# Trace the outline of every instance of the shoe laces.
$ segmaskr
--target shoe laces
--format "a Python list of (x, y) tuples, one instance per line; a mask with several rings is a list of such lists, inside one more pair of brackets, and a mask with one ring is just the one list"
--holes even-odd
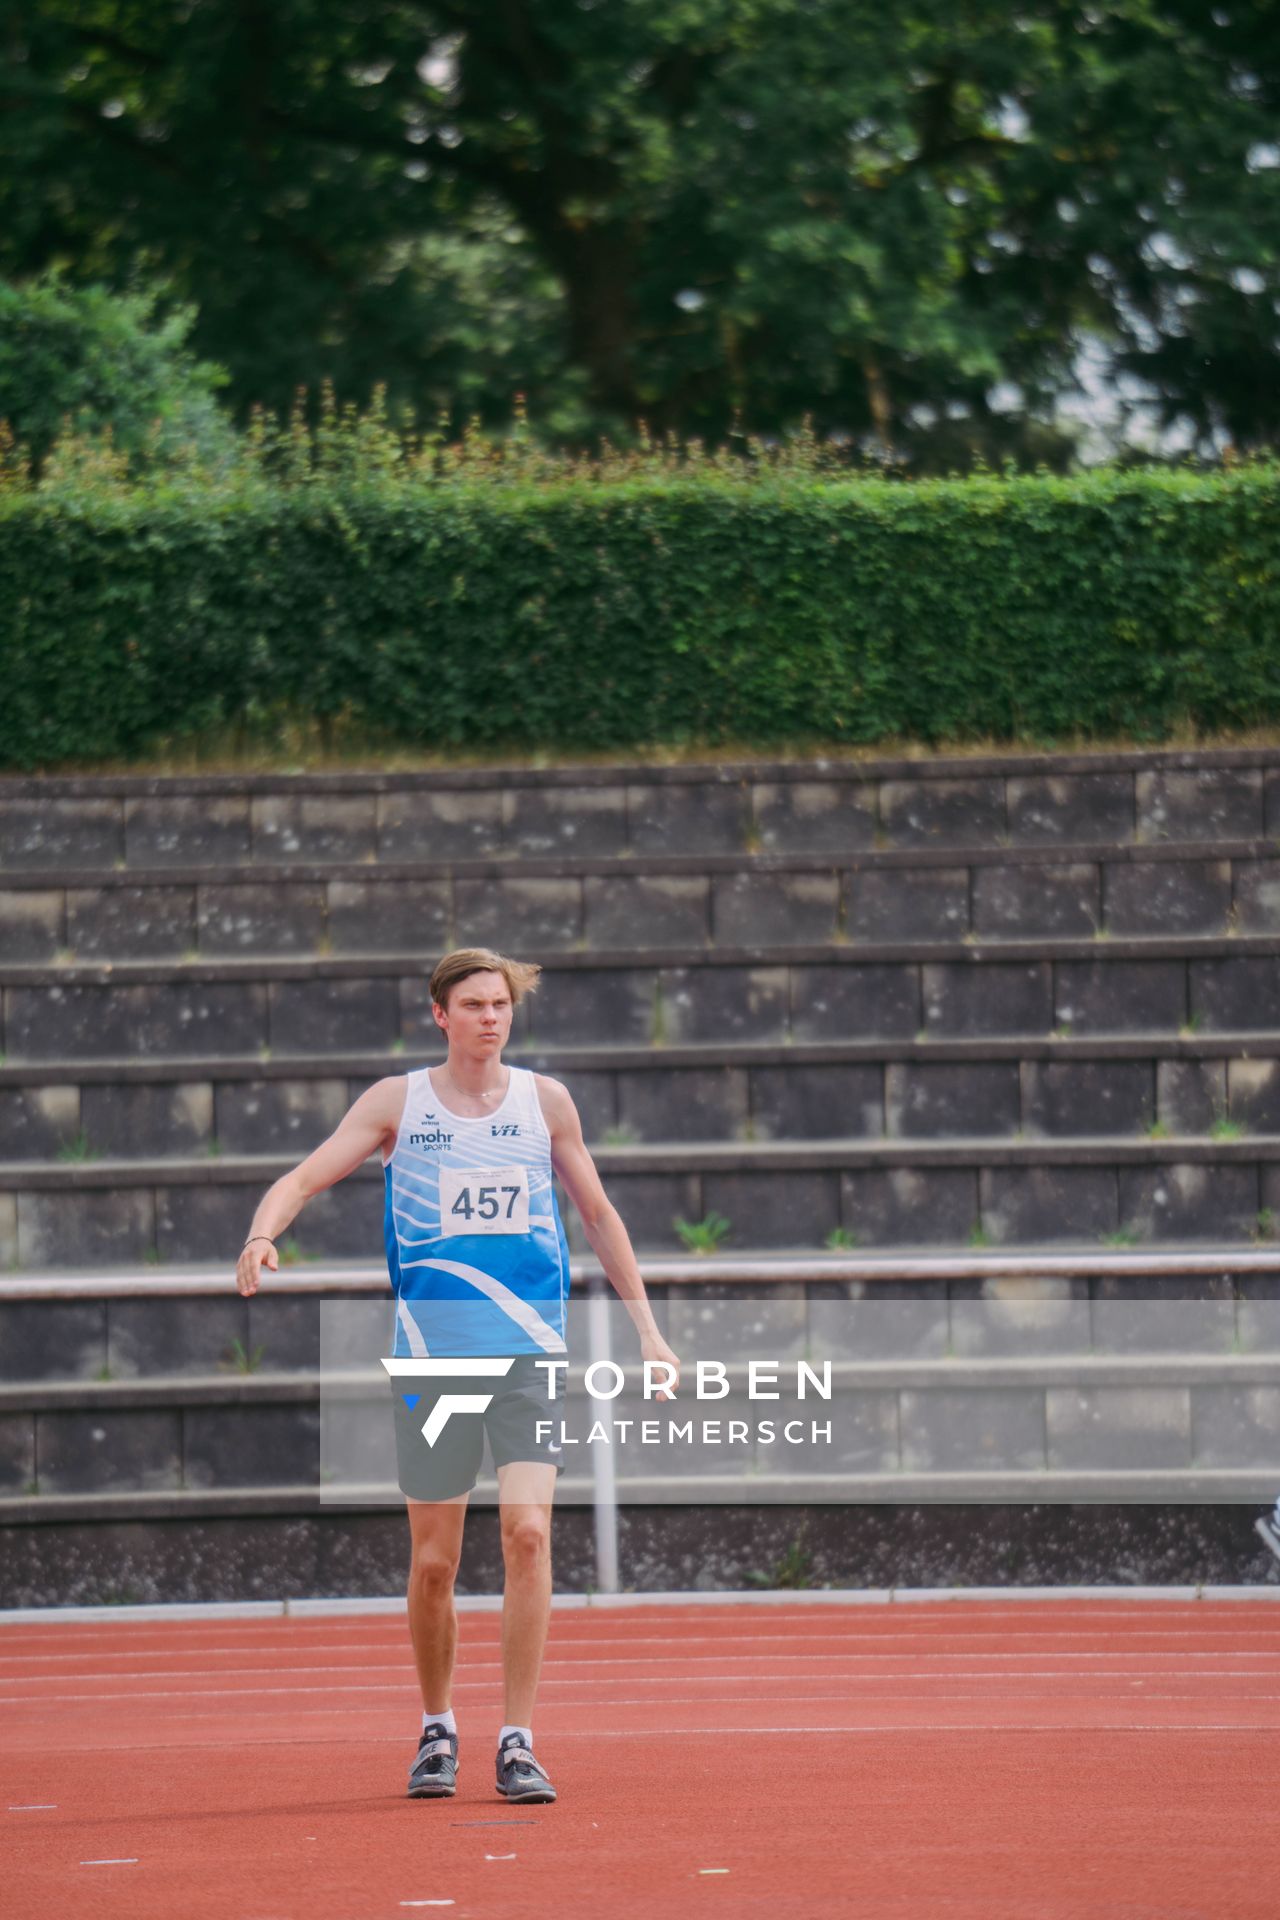
[(534, 1773), (544, 1779), (548, 1778), (546, 1773), (529, 1748), (509, 1738), (509, 1742), (501, 1750), (503, 1771), (513, 1768), (520, 1773)]
[(415, 1763), (415, 1771), (419, 1770), (433, 1774), (440, 1771), (446, 1759), (452, 1761), (453, 1751), (451, 1738), (443, 1727), (433, 1724), (424, 1730), (420, 1741), (418, 1757)]

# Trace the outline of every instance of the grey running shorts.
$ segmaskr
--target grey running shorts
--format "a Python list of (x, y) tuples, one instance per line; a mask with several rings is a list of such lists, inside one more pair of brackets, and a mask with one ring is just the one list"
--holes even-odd
[[(436, 1378), (418, 1381), (404, 1375), (391, 1380), (399, 1486), (408, 1498), (426, 1501), (446, 1500), (473, 1490), (481, 1465), (486, 1435), (495, 1468), (516, 1462), (546, 1463), (563, 1472), (563, 1454), (560, 1447), (563, 1369), (538, 1366), (534, 1355), (517, 1355), (509, 1372), (499, 1380)], [(493, 1393), (484, 1413), (452, 1411), (432, 1446), (423, 1435), (422, 1427), (441, 1393)], [(405, 1395), (417, 1398), (411, 1409)], [(554, 1397), (549, 1391), (549, 1378), (554, 1381)]]

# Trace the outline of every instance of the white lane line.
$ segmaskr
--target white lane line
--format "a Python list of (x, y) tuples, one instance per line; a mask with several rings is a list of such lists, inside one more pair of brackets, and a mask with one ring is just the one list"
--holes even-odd
[[(296, 1698), (317, 1694), (404, 1694), (413, 1692), (417, 1680), (408, 1676), (402, 1682), (366, 1684), (196, 1689), (139, 1689), (122, 1692), (18, 1695), (3, 1703), (8, 1707), (74, 1704), (87, 1708), (93, 1704), (166, 1700), (273, 1698)], [(928, 1682), (962, 1677), (954, 1672), (932, 1670), (911, 1674), (854, 1673), (831, 1676), (855, 1684), (880, 1678), (887, 1680), (915, 1678)], [(1201, 1670), (1192, 1677), (1175, 1668), (1170, 1674), (1150, 1669), (1146, 1677), (1267, 1678), (1251, 1669)], [(1041, 1677), (1041, 1670), (1020, 1669), (1002, 1673), (980, 1672), (967, 1677), (1015, 1681), (1022, 1678)], [(674, 1675), (675, 1681), (762, 1679), (760, 1675)], [(547, 1684), (598, 1687), (608, 1679), (553, 1679), (548, 1675)], [(1115, 1681), (1143, 1677), (1109, 1670), (1093, 1677)], [(492, 1682), (455, 1682), (457, 1689), (491, 1690)], [(1079, 1680), (1091, 1678), (1074, 1670), (1057, 1672), (1054, 1677)]]
[(26, 1811), (57, 1810), (57, 1803), (32, 1803), (30, 1804), (9, 1805), (7, 1811)]
[[(982, 1642), (997, 1638), (1003, 1643), (1018, 1641), (1106, 1640), (1113, 1641), (1157, 1640), (1170, 1642), (1258, 1639), (1280, 1652), (1280, 1622), (1274, 1630), (1267, 1626), (1174, 1629), (1136, 1628), (1127, 1616), (1123, 1633), (1101, 1626), (1067, 1631), (1050, 1627), (986, 1633), (956, 1629), (931, 1634), (902, 1630), (772, 1634), (748, 1633), (589, 1636), (573, 1637), (553, 1633), (552, 1645), (557, 1649), (617, 1647), (723, 1645), (728, 1639), (735, 1645), (847, 1645), (854, 1643), (876, 1646)], [(0, 1653), (0, 1663), (14, 1664), (25, 1661), (124, 1660), (192, 1656), (264, 1654), (274, 1663), (290, 1657), (312, 1657), (351, 1652), (396, 1652), (405, 1644), (403, 1630), (383, 1641), (361, 1640), (291, 1646), (274, 1644), (116, 1650), (86, 1648), (73, 1652)], [(464, 1634), (459, 1640), (459, 1651), (499, 1649), (500, 1641), (493, 1637), (469, 1640)]]
[[(1230, 1678), (1251, 1681), (1280, 1678), (1280, 1662), (1273, 1671), (1249, 1667), (1187, 1668), (1184, 1662), (1141, 1670), (1020, 1667), (1002, 1671), (981, 1667), (962, 1668), (904, 1667), (879, 1663), (864, 1668), (826, 1666), (824, 1676), (853, 1686), (909, 1679), (938, 1684), (964, 1679), (1012, 1686), (1025, 1679), (1053, 1678), (1082, 1683), (1140, 1684), (1158, 1679), (1211, 1680)], [(361, 1685), (131, 1690), (126, 1693), (81, 1694), (66, 1696), (37, 1693), (14, 1697), (0, 1704), (9, 1706), (63, 1703), (71, 1697), (82, 1699), (86, 1705), (130, 1699), (166, 1698), (199, 1699), (276, 1694), (307, 1694), (319, 1692), (398, 1692), (417, 1683), (415, 1672), (408, 1668), (399, 1682)], [(680, 1684), (704, 1685), (743, 1681), (763, 1686), (790, 1687), (793, 1678), (756, 1670), (677, 1674), (666, 1676)], [(539, 1688), (598, 1688), (635, 1683), (635, 1674), (576, 1676), (544, 1673)], [(454, 1680), (454, 1689), (493, 1693), (493, 1680)]]
[[(559, 1729), (551, 1739), (637, 1738), (659, 1742), (671, 1737), (727, 1737), (774, 1734), (809, 1737), (839, 1732), (873, 1735), (896, 1733), (936, 1737), (940, 1734), (1097, 1733), (1135, 1734), (1196, 1733), (1242, 1733), (1280, 1738), (1280, 1724), (1264, 1727), (1252, 1722), (1140, 1722), (1097, 1720), (1057, 1720), (1049, 1722), (1022, 1722), (1014, 1720), (979, 1722), (968, 1720), (922, 1722), (918, 1720), (902, 1723), (884, 1721), (783, 1726), (775, 1723), (682, 1727), (665, 1724), (658, 1728)], [(380, 1744), (403, 1743), (394, 1736), (370, 1736)], [(286, 1740), (255, 1744), (310, 1745)], [(113, 1747), (96, 1750), (113, 1754), (127, 1749)], [(164, 1751), (158, 1748), (128, 1748), (132, 1751)], [(80, 1864), (107, 1864), (112, 1862), (84, 1862)], [(653, 1707), (652, 1699), (641, 1703)], [(218, 1743), (230, 1747), (241, 1743)]]
[[(212, 1693), (182, 1692), (182, 1688), (154, 1688), (134, 1693), (20, 1693), (5, 1703), (10, 1707), (64, 1707), (77, 1704), (86, 1706), (144, 1699), (298, 1699), (310, 1693), (397, 1693), (405, 1698), (416, 1690), (412, 1679), (394, 1684), (379, 1682), (373, 1686), (275, 1686), (219, 1688)], [(1053, 1678), (1080, 1681), (1080, 1674), (1030, 1672), (1005, 1676), (980, 1674), (841, 1674), (833, 1677), (858, 1687), (870, 1680), (922, 1680), (927, 1684), (941, 1680), (1009, 1678)], [(1193, 1676), (1207, 1680), (1252, 1680), (1260, 1676), (1230, 1671)], [(760, 1674), (705, 1674), (706, 1685), (721, 1680), (760, 1680)], [(455, 1692), (491, 1692), (491, 1682), (455, 1682)], [(600, 1680), (560, 1680), (557, 1686), (601, 1686)], [(1156, 1672), (1147, 1677), (1153, 1680), (1188, 1678), (1186, 1674)], [(670, 1676), (657, 1675), (651, 1683), (658, 1688), (672, 1684)], [(617, 1683), (634, 1685), (644, 1674), (629, 1674)], [(1125, 1680), (1129, 1674), (1100, 1674), (1100, 1680)], [(677, 1680), (699, 1681), (699, 1674), (676, 1674)]]
[[(341, 1718), (383, 1716), (389, 1725), (392, 1712), (401, 1721), (402, 1709), (388, 1702), (367, 1707), (335, 1706), (320, 1708), (298, 1708), (291, 1711), (290, 1718)], [(1097, 1705), (1111, 1701), (1117, 1706), (1139, 1707), (1153, 1701), (1167, 1702), (1204, 1703), (1205, 1695), (1178, 1692), (1150, 1694), (1144, 1692), (1139, 1698), (1129, 1695), (1087, 1694), (1079, 1696), (1084, 1704)], [(547, 1705), (560, 1710), (636, 1707), (653, 1707), (653, 1694), (603, 1702), (558, 1701)], [(747, 1696), (700, 1696), (696, 1699), (677, 1697), (668, 1703), (673, 1707), (729, 1704), (750, 1706), (759, 1703), (759, 1694), (754, 1690)], [(789, 1694), (777, 1703), (784, 1706), (791, 1702), (839, 1707), (855, 1703), (828, 1693), (813, 1695)], [(227, 1718), (220, 1712), (184, 1708), (181, 1714), (160, 1715), (151, 1724), (172, 1725), (180, 1719), (200, 1718), (213, 1721)], [(990, 1701), (993, 1697), (988, 1689), (980, 1693), (931, 1693), (923, 1704), (935, 1701)], [(1063, 1695), (1055, 1693), (1029, 1693), (999, 1697), (1005, 1704), (1014, 1705), (1022, 1701), (1063, 1701)], [(1251, 1694), (1245, 1697), (1249, 1703), (1280, 1701), (1280, 1694)], [(248, 1733), (248, 1722), (239, 1714), (235, 1722)], [(876, 1704), (889, 1704), (895, 1696), (880, 1695)], [(408, 1740), (409, 1735), (367, 1736), (380, 1738)], [(1239, 1705), (1242, 1697), (1236, 1696), (1223, 1703)], [(919, 1702), (920, 1696), (904, 1695), (901, 1699)], [(254, 1745), (271, 1745), (274, 1741), (252, 1740)], [(169, 1743), (160, 1743), (156, 1750), (162, 1750)], [(114, 1751), (110, 1748), (85, 1751)]]
[(1262, 1728), (1247, 1722), (1167, 1722), (1139, 1723), (1095, 1721), (1028, 1723), (1001, 1721), (919, 1724), (914, 1722), (826, 1723), (809, 1726), (743, 1725), (683, 1728), (664, 1725), (657, 1729), (622, 1729), (562, 1730), (553, 1738), (641, 1738), (660, 1742), (670, 1735), (692, 1737), (725, 1737), (774, 1734), (810, 1737), (838, 1732), (875, 1735), (887, 1733), (918, 1734), (936, 1738), (939, 1734), (1046, 1733), (1058, 1736), (1067, 1733), (1165, 1734), (1170, 1732), (1267, 1734), (1280, 1738), (1280, 1725)]
[[(136, 1675), (93, 1673), (71, 1676), (60, 1673), (35, 1673), (0, 1678), (0, 1687), (11, 1688), (53, 1683), (115, 1684), (138, 1680), (189, 1678), (202, 1680), (228, 1694), (306, 1692), (320, 1690), (316, 1687), (224, 1688), (224, 1679), (282, 1672), (289, 1676), (398, 1673), (412, 1679), (414, 1668), (403, 1659), (390, 1663), (326, 1666), (225, 1669), (212, 1675), (204, 1669), (162, 1669)], [(1002, 1669), (1013, 1676), (1027, 1669), (1009, 1664), (1045, 1657), (1064, 1662), (1086, 1663), (1101, 1671), (1100, 1663), (1169, 1660), (1169, 1651), (1143, 1649), (1083, 1651), (1069, 1649), (1001, 1651), (968, 1650), (956, 1651), (917, 1647), (905, 1652), (883, 1655), (860, 1653), (848, 1657), (882, 1665), (893, 1659), (932, 1662), (940, 1675), (949, 1670), (941, 1663), (958, 1660), (998, 1663), (992, 1667), (993, 1678)], [(718, 1654), (686, 1656), (671, 1650), (664, 1656), (552, 1659), (543, 1666), (544, 1679), (553, 1679), (559, 1669), (610, 1668), (675, 1668), (718, 1664), (734, 1655), (731, 1647)], [(1221, 1659), (1280, 1662), (1280, 1653), (1243, 1649), (1185, 1650), (1178, 1655), (1180, 1664)], [(9, 1697), (61, 1701), (73, 1698), (104, 1699), (164, 1697), (164, 1692), (140, 1688), (121, 1693), (67, 1696), (38, 1694)], [(759, 1657), (774, 1665), (821, 1661), (825, 1672), (833, 1669), (831, 1656), (775, 1653)], [(465, 1661), (466, 1671), (502, 1673), (502, 1661)]]
[[(206, 1688), (129, 1688), (129, 1692), (101, 1693), (3, 1693), (0, 1705), (31, 1705), (35, 1700), (65, 1705), (69, 1699), (83, 1699), (84, 1703), (117, 1699), (198, 1699), (212, 1689), (228, 1697), (290, 1693), (342, 1693), (391, 1692), (413, 1683), (415, 1668), (401, 1662), (391, 1667), (294, 1667), (297, 1678), (310, 1674), (371, 1674), (391, 1671), (404, 1677), (391, 1683), (373, 1679), (350, 1687), (326, 1681), (326, 1686), (225, 1686), (226, 1679), (252, 1676), (262, 1668), (244, 1667), (221, 1674), (174, 1668), (146, 1674), (23, 1674), (0, 1680), (0, 1688), (33, 1688), (45, 1680), (65, 1687), (72, 1677), (87, 1686), (118, 1686), (131, 1680), (203, 1680)], [(1045, 1658), (1075, 1663), (1074, 1672), (1115, 1672), (1115, 1660), (1142, 1672), (1159, 1672), (1159, 1667), (1136, 1668), (1135, 1661), (1168, 1661), (1167, 1653), (950, 1653), (935, 1653), (919, 1648), (913, 1655), (898, 1652), (889, 1659), (927, 1661), (932, 1664), (920, 1672), (931, 1672), (942, 1680), (957, 1670), (945, 1661), (988, 1661), (1005, 1664), (980, 1668), (994, 1680), (1012, 1679), (1039, 1669), (1006, 1664)], [(685, 1667), (719, 1667), (721, 1657), (712, 1653), (696, 1653), (685, 1660), (677, 1655), (640, 1661), (549, 1661), (543, 1671), (543, 1681), (565, 1684), (569, 1677), (556, 1669), (588, 1667), (658, 1668), (658, 1677), (697, 1680), (699, 1675), (673, 1671)], [(1175, 1672), (1236, 1672), (1264, 1678), (1280, 1664), (1271, 1653), (1183, 1653)], [(893, 1670), (888, 1659), (856, 1654), (865, 1667), (825, 1660), (820, 1669), (853, 1680), (872, 1670)], [(1221, 1661), (1222, 1657), (1236, 1661), (1268, 1661), (1270, 1667), (1190, 1667), (1191, 1661)], [(465, 1661), (464, 1672), (501, 1674), (501, 1661)], [(771, 1668), (811, 1660), (807, 1653), (780, 1653), (770, 1658)], [(591, 1684), (607, 1685), (611, 1674), (591, 1674)], [(481, 1680), (471, 1680), (463, 1686), (488, 1686)]]
[(118, 1858), (91, 1859), (79, 1861), (79, 1865), (94, 1866), (114, 1864), (139, 1864), (138, 1857), (122, 1857)]
[[(871, 1734), (894, 1733), (923, 1733), (935, 1738), (940, 1734), (999, 1733), (1003, 1735), (1085, 1733), (1100, 1735), (1225, 1732), (1280, 1739), (1280, 1724), (1270, 1726), (1247, 1722), (1143, 1722), (1062, 1722), (1028, 1724), (1006, 1721), (986, 1725), (969, 1722), (940, 1725), (914, 1720), (909, 1723), (828, 1724), (802, 1727), (751, 1726), (637, 1729), (561, 1728), (548, 1737), (555, 1740), (625, 1737), (663, 1741), (668, 1735), (722, 1739), (728, 1734), (776, 1732), (809, 1736), (845, 1731)], [(207, 1738), (203, 1745), (212, 1750), (239, 1752), (249, 1745), (255, 1748), (315, 1748), (315, 1736), (280, 1736), (248, 1742), (238, 1733), (225, 1740)], [(77, 1752), (117, 1757), (123, 1754), (155, 1753), (162, 1756), (172, 1752), (173, 1742), (120, 1742), (105, 1746), (78, 1745)], [(355, 1745), (405, 1746), (404, 1734), (343, 1732), (343, 1747)], [(641, 1704), (653, 1708), (651, 1697)]]
[[(1094, 1706), (1111, 1704), (1118, 1708), (1144, 1708), (1152, 1702), (1193, 1704), (1204, 1703), (1204, 1696), (1190, 1693), (1144, 1693), (1138, 1698), (1126, 1695), (1076, 1695), (1082, 1705)], [(748, 1695), (700, 1696), (695, 1699), (663, 1699), (664, 1707), (702, 1706), (713, 1704), (752, 1706), (760, 1702), (755, 1691)], [(805, 1704), (824, 1704), (835, 1706), (891, 1704), (895, 1696), (882, 1697), (873, 1703), (834, 1698), (829, 1693), (816, 1695), (789, 1695), (788, 1699)], [(1028, 1693), (1012, 1696), (995, 1696), (995, 1703), (1011, 1707), (1027, 1702), (1053, 1702), (1057, 1704), (1070, 1704), (1070, 1698), (1057, 1693)], [(977, 1700), (992, 1705), (993, 1697), (989, 1691), (930, 1694), (926, 1705), (938, 1700), (956, 1704)], [(652, 1694), (601, 1703), (609, 1708), (653, 1706)], [(1238, 1706), (1259, 1701), (1280, 1702), (1280, 1694), (1251, 1694), (1219, 1703)], [(596, 1702), (554, 1702), (557, 1709), (569, 1708), (590, 1709)], [(902, 1695), (902, 1704), (916, 1704), (920, 1696)]]
[[(306, 1693), (395, 1693), (398, 1701), (370, 1701), (367, 1706), (345, 1705), (338, 1707), (290, 1707), (291, 1716), (352, 1715), (356, 1713), (400, 1713), (412, 1707), (416, 1714), (416, 1691), (408, 1684), (403, 1688), (307, 1688)], [(549, 1699), (546, 1704), (563, 1712), (581, 1708), (591, 1713), (616, 1707), (651, 1707), (655, 1705), (677, 1705), (680, 1700), (669, 1693), (656, 1692), (620, 1700), (612, 1695), (603, 1699), (597, 1698), (597, 1683), (592, 1680), (559, 1683), (563, 1686), (588, 1686), (594, 1690), (592, 1699)], [(226, 1717), (220, 1706), (203, 1709), (190, 1705), (194, 1699), (207, 1699), (208, 1695), (172, 1692), (135, 1695), (128, 1693), (103, 1693), (94, 1697), (108, 1701), (129, 1701), (135, 1697), (179, 1702), (182, 1716), (201, 1720), (218, 1720)], [(842, 1677), (849, 1695), (856, 1698), (856, 1691), (863, 1686), (896, 1686), (916, 1681), (936, 1691), (937, 1674), (859, 1674), (853, 1678)], [(1112, 1699), (1134, 1703), (1133, 1693), (1097, 1693), (1091, 1689), (1102, 1681), (1129, 1686), (1146, 1686), (1146, 1680), (1186, 1680), (1186, 1674), (1151, 1674), (1140, 1680), (1124, 1674), (1098, 1674), (1098, 1679), (1082, 1697), (1091, 1701), (1098, 1699)], [(984, 1689), (982, 1695), (949, 1695), (943, 1692), (935, 1692), (936, 1699), (979, 1697), (995, 1697), (1009, 1706), (1034, 1695), (1017, 1692), (991, 1694), (989, 1674), (946, 1674), (946, 1680), (964, 1680)], [(756, 1674), (706, 1674), (705, 1686), (729, 1686), (751, 1682), (754, 1693), (730, 1696), (747, 1701), (760, 1698), (760, 1676)], [(806, 1701), (839, 1701), (841, 1694), (830, 1688), (824, 1693), (795, 1693), (788, 1687), (779, 1697), (779, 1706), (794, 1698)], [(1079, 1689), (1081, 1675), (1056, 1672), (1017, 1675), (1028, 1680), (1064, 1680)], [(73, 1700), (88, 1706), (81, 1693), (68, 1693), (12, 1705), (43, 1705)], [(1253, 1674), (1234, 1674), (1225, 1671), (1224, 1674), (1197, 1674), (1191, 1678), (1210, 1680), (1253, 1680)], [(1142, 1694), (1145, 1699), (1203, 1699), (1203, 1693)], [(1231, 1697), (1270, 1702), (1280, 1698), (1280, 1693), (1250, 1693)], [(455, 1682), (455, 1692), (482, 1692), (482, 1688), (472, 1688), (468, 1682)], [(710, 1700), (714, 1695), (699, 1694), (684, 1702), (688, 1706)], [(1062, 1693), (1047, 1693), (1041, 1697), (1057, 1701), (1070, 1696)], [(287, 1688), (261, 1688), (260, 1693), (291, 1693)], [(633, 1685), (642, 1677), (632, 1673), (629, 1679)], [(657, 1691), (665, 1685), (661, 1680), (653, 1680)], [(494, 1689), (486, 1684), (484, 1691), (490, 1696)], [(244, 1709), (238, 1707), (235, 1712), (244, 1718)], [(178, 1715), (162, 1715), (158, 1718), (177, 1718)], [(270, 1714), (258, 1718), (271, 1718)]]

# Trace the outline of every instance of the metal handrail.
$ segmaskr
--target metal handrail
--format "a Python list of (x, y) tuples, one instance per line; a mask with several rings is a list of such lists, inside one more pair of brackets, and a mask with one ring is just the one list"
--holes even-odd
[[(805, 1254), (641, 1257), (641, 1270), (649, 1284), (666, 1286), (731, 1285), (982, 1280), (1012, 1277), (1057, 1279), (1098, 1277), (1181, 1278), (1219, 1274), (1280, 1274), (1280, 1248), (1174, 1249), (1163, 1252), (1120, 1250), (934, 1253), (841, 1255)], [(21, 1273), (0, 1277), (0, 1301), (220, 1296), (233, 1292), (233, 1266), (227, 1265), (167, 1272), (143, 1267), (80, 1273)], [(389, 1292), (386, 1266), (373, 1262), (304, 1262), (264, 1276), (261, 1293), (312, 1295)], [(599, 1270), (592, 1260), (571, 1261), (572, 1282), (585, 1290)]]

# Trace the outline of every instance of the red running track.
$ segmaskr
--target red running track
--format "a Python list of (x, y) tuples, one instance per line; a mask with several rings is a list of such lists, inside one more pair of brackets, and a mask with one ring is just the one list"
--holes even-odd
[(886, 1920), (1275, 1920), (1280, 1911), (1280, 1606), (1253, 1601), (1101, 1601), (1073, 1599), (882, 1605), (711, 1606), (559, 1611), (553, 1625), (536, 1725), (537, 1745), (561, 1792), (554, 1807), (509, 1807), (493, 1795), (491, 1765), (500, 1707), (497, 1615), (463, 1614), (457, 1692), (463, 1763), (455, 1800), (411, 1803), (402, 1794), (420, 1717), (404, 1619), (388, 1613), (258, 1620), (0, 1626), (0, 1699), (4, 1700), (0, 1905), (9, 1920), (88, 1914), (96, 1920), (396, 1920), (437, 1911), (453, 1920), (628, 1920), (846, 1915)]

